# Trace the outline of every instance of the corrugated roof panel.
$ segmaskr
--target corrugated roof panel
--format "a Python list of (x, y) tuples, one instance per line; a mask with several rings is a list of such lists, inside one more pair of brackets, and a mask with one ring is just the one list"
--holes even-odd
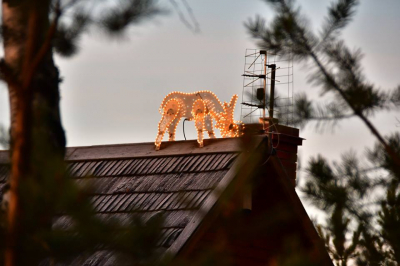
[(110, 199), (108, 204), (104, 205), (100, 212), (115, 212), (119, 205), (119, 202), (124, 198), (125, 194), (114, 194), (116, 195), (112, 195)]
[[(165, 184), (167, 184), (171, 178), (171, 175), (165, 174), (163, 175), (152, 175), (151, 177), (151, 184), (149, 184), (148, 189), (150, 191), (156, 191), (163, 192), (168, 191), (167, 187), (165, 187)], [(147, 175), (146, 179), (148, 177)]]
[(130, 160), (126, 160), (126, 162), (118, 173), (118, 176), (122, 176), (127, 175), (127, 172), (134, 162), (134, 160), (132, 159), (128, 159)]
[(92, 196), (90, 200), (91, 200), (93, 208), (99, 204), (100, 200), (101, 197), (102, 199), (103, 195), (94, 195), (96, 196)]
[(106, 176), (115, 176), (115, 173), (120, 170), (121, 165), (123, 164), (124, 160), (114, 160), (115, 164), (107, 171)]
[(106, 212), (109, 207), (112, 206), (112, 205), (116, 200), (119, 196), (121, 196), (120, 194), (116, 194), (114, 195), (110, 195), (110, 198), (108, 198), (105, 204), (101, 205), (101, 208), (97, 209), (98, 212)]
[(134, 174), (139, 175), (143, 175), (147, 173), (148, 169), (152, 164), (150, 163), (155, 162), (154, 158), (148, 158), (146, 159), (145, 159), (144, 163), (137, 168), (137, 172)]
[(181, 174), (177, 176), (176, 181), (173, 185), (174, 185), (174, 189), (179, 190), (185, 190), (188, 185), (194, 181), (188, 176), (190, 176), (193, 174), (189, 173), (184, 173), (186, 174)]
[(142, 181), (135, 189), (135, 191), (141, 192), (145, 192), (149, 191), (151, 186), (152, 186), (155, 181), (156, 183), (158, 178), (159, 180), (159, 176), (151, 175), (147, 176), (143, 176), (140, 178)]
[(236, 160), (238, 158), (238, 154), (236, 153), (234, 154), (232, 154), (231, 158), (229, 160), (224, 166), (224, 168), (229, 169), (233, 166), (233, 164)]
[(191, 156), (181, 156), (180, 159), (181, 159), (180, 161), (175, 163), (175, 166), (172, 167), (172, 172), (176, 172), (178, 173), (182, 172), (182, 170), (185, 166), (185, 165), (189, 163), (192, 158)]
[(169, 158), (164, 158), (166, 157), (162, 158), (161, 158), (152, 163), (152, 165), (150, 165), (148, 170), (147, 173), (148, 174), (153, 174), (157, 173), (157, 169)]
[(108, 206), (108, 208), (104, 211), (109, 212), (117, 212), (121, 207), (126, 200), (130, 195), (129, 193), (125, 194), (117, 194), (116, 198), (115, 199), (112, 203), (112, 204)]
[(10, 169), (9, 165), (3, 165), (5, 164), (1, 165), (0, 166), (0, 182), (5, 182), (10, 174)]
[(190, 202), (186, 207), (188, 209), (194, 209), (197, 204), (198, 200), (203, 196), (204, 192), (205, 191), (197, 191), (194, 195)]
[(182, 190), (182, 185), (184, 182), (185, 177), (191, 174), (187, 173), (183, 173), (177, 174), (179, 173), (171, 175), (171, 179), (169, 181), (165, 186), (166, 189), (170, 191), (173, 191)]
[(140, 205), (143, 201), (149, 194), (145, 193), (139, 193), (135, 200), (130, 203), (132, 204), (129, 204), (127, 211), (138, 211)]
[(227, 169), (223, 171), (210, 172), (204, 173), (200, 173), (198, 174), (200, 177), (196, 179), (199, 183), (195, 184), (197, 185), (196, 187), (204, 189), (209, 188), (214, 188), (225, 175), (227, 173)]
[(160, 197), (158, 201), (160, 203), (154, 207), (155, 210), (159, 210), (164, 209), (164, 207), (168, 201), (173, 195), (172, 191), (171, 193), (163, 193), (161, 197)]
[(159, 165), (155, 171), (155, 173), (168, 173), (169, 167), (170, 164), (177, 160), (177, 158), (175, 157), (165, 157), (165, 159), (162, 164)]
[(108, 160), (110, 161), (105, 161), (105, 164), (103, 168), (102, 166), (101, 172), (100, 170), (98, 174), (96, 175), (99, 176), (97, 177), (106, 176), (108, 171), (110, 170), (108, 169), (112, 169), (112, 166), (115, 165), (115, 161), (112, 161)]
[(122, 194), (120, 201), (119, 200), (117, 204), (115, 204), (115, 206), (114, 211), (117, 212), (125, 210), (122, 208), (126, 202), (132, 195), (127, 193), (128, 194)]
[(159, 197), (159, 193), (152, 193), (142, 204), (140, 207), (141, 210), (144, 211), (145, 211), (150, 208)]
[(81, 167), (86, 163), (84, 162), (76, 162), (78, 163), (74, 163), (74, 165), (70, 170), (70, 176), (75, 177), (76, 177), (76, 174), (80, 167)]
[(139, 163), (140, 159), (133, 159), (129, 166), (127, 167), (123, 173), (123, 175), (130, 175), (134, 172), (135, 168), (135, 166)]
[(125, 199), (125, 200), (119, 207), (118, 211), (125, 212), (131, 210), (129, 209), (131, 205), (132, 204), (140, 194), (136, 193), (132, 193), (134, 194), (130, 194), (130, 196), (126, 198)]
[(142, 164), (141, 165), (136, 167), (137, 168), (135, 174), (136, 175), (140, 175), (145, 174), (145, 171), (146, 173), (148, 166), (149, 168), (149, 162), (154, 158), (145, 158)]
[(209, 160), (205, 166), (202, 171), (209, 171), (213, 169), (212, 167), (217, 159), (220, 157), (220, 154), (210, 154), (211, 160)]
[(215, 158), (215, 154), (208, 154), (202, 164), (200, 168), (199, 166), (199, 171), (204, 171), (207, 167), (209, 163), (213, 161), (213, 158)]
[(113, 173), (117, 170), (118, 170), (119, 165), (122, 163), (122, 160), (113, 160), (109, 161), (109, 166), (102, 174), (102, 176), (113, 176)]
[(95, 166), (98, 162), (94, 161), (92, 162), (90, 162), (85, 169), (80, 175), (82, 176), (80, 177), (90, 176), (92, 173)]
[[(115, 188), (117, 188), (122, 181), (125, 180), (124, 178), (106, 177), (101, 178), (97, 177), (93, 177), (95, 178), (86, 178), (87, 182), (92, 184), (93, 189), (93, 193), (98, 194), (108, 194), (115, 193)], [(127, 192), (121, 189), (120, 193), (125, 192)]]
[(113, 195), (104, 195), (100, 201), (99, 200), (97, 206), (94, 206), (95, 210), (101, 210), (105, 204), (106, 205), (108, 203), (112, 196)]
[(152, 200), (145, 205), (147, 206), (143, 206), (142, 209), (144, 211), (154, 210), (152, 208), (152, 207), (159, 203), (159, 199), (160, 199), (162, 194), (166, 194), (164, 193), (154, 193), (154, 196), (150, 199)]
[(180, 192), (178, 192), (177, 195), (176, 200), (172, 202), (171, 203), (168, 207), (168, 209), (174, 210), (176, 209), (180, 209), (180, 207), (184, 201), (187, 196), (187, 194), (190, 192), (182, 191)]
[(178, 194), (180, 193), (176, 192), (173, 192), (171, 196), (167, 199), (169, 200), (164, 201), (164, 202), (160, 207), (160, 209), (164, 210), (168, 209), (172, 209), (172, 206), (177, 203), (175, 202), (179, 200), (179, 196)]
[[(165, 220), (164, 228), (175, 227), (182, 227), (183, 224), (187, 223), (187, 217), (191, 217), (195, 212), (194, 210), (167, 210), (161, 212)], [(110, 212), (95, 214), (99, 218), (107, 221), (111, 219), (115, 219), (123, 224), (127, 224), (133, 215), (137, 215), (145, 221), (154, 215), (156, 211), (150, 212), (126, 213), (114, 213)], [(63, 226), (70, 226), (72, 220), (65, 217), (67, 216), (62, 216), (55, 218), (58, 225), (61, 221), (64, 223)]]
[(192, 201), (193, 194), (197, 193), (196, 192), (190, 191), (189, 192), (185, 192), (180, 201), (179, 204), (176, 205), (176, 209), (183, 209), (187, 207), (190, 203), (191, 199)]
[(166, 165), (168, 165), (170, 161), (174, 159), (174, 157), (164, 157), (157, 166), (153, 170), (150, 174), (159, 174), (164, 173), (164, 174), (168, 172), (164, 170)]
[(70, 176), (71, 170), (74, 166), (74, 164), (72, 163), (68, 163), (66, 166), (66, 171)]
[(181, 161), (183, 161), (183, 157), (182, 156), (178, 156), (176, 157), (172, 157), (170, 161), (165, 165), (164, 165), (162, 169), (158, 170), (161, 172), (166, 173), (172, 173), (177, 166), (180, 165)]
[(74, 171), (74, 176), (80, 178), (78, 177), (82, 177), (84, 176), (83, 174), (88, 166), (92, 163), (90, 161), (88, 162), (82, 162), (81, 166)]
[(192, 160), (191, 163), (187, 165), (185, 170), (184, 171), (186, 172), (195, 171), (196, 166), (199, 164), (202, 159), (204, 159), (204, 156), (207, 156), (205, 155), (194, 155)]
[(141, 199), (136, 202), (135, 206), (135, 210), (137, 211), (141, 210), (141, 206), (146, 202), (150, 199), (148, 198), (153, 194), (151, 193), (143, 193), (143, 197)]
[(118, 164), (112, 168), (114, 168), (114, 171), (110, 172), (109, 175), (110, 176), (118, 176), (118, 175), (124, 168), (124, 167), (126, 164), (128, 160), (119, 160)]
[(106, 161), (98, 161), (98, 163), (94, 169), (93, 172), (93, 176), (99, 176), (99, 174), (103, 169), (106, 165), (107, 164)]
[(90, 173), (91, 176), (95, 176), (95, 174), (100, 165), (102, 165), (103, 161), (95, 161), (95, 163), (92, 167)]
[(117, 194), (118, 196), (115, 201), (114, 201), (112, 205), (109, 206), (106, 210), (106, 212), (117, 212), (120, 207), (123, 203), (125, 199), (130, 195), (128, 194)]
[(129, 173), (127, 174), (132, 175), (136, 175), (138, 171), (143, 164), (146, 160), (146, 158), (139, 158), (141, 159), (136, 159), (137, 161), (135, 165), (131, 169)]
[(232, 159), (236, 157), (236, 154), (227, 154), (227, 155), (221, 162), (219, 166), (220, 169), (225, 169), (226, 167)]
[(195, 163), (191, 165), (190, 169), (187, 171), (199, 171), (199, 170), (201, 167), (204, 161), (207, 159), (208, 155), (200, 155), (196, 158), (196, 162)]
[(228, 155), (226, 154), (218, 154), (212, 164), (209, 165), (210, 169), (208, 170), (216, 170), (220, 169), (218, 167), (223, 159)]
[(127, 193), (136, 191), (140, 191), (138, 188), (145, 179), (145, 177), (139, 176), (140, 177), (137, 176), (133, 177), (122, 177), (118, 178), (118, 182), (110, 189), (110, 193)]
[[(133, 212), (146, 219), (161, 211), (165, 214), (165, 229), (164, 244), (168, 242), (168, 246), (172, 243), (210, 194), (213, 188), (215, 188), (228, 171), (237, 157), (237, 153), (229, 152), (212, 153), (208, 151), (204, 153), (169, 155), (165, 153), (153, 154), (147, 157), (101, 157), (88, 160), (78, 156), (81, 161), (71, 161), (67, 163), (67, 171), (73, 176), (76, 183), (81, 186), (87, 183), (95, 187), (91, 196), (92, 203), (99, 216), (105, 219), (117, 218), (123, 222), (128, 222), (131, 216), (128, 212)], [(0, 165), (0, 183), (5, 181), (9, 174), (9, 167), (5, 165)], [(65, 218), (60, 218), (58, 224), (65, 225), (72, 222)], [(81, 178), (91, 174), (90, 178)]]
[(182, 190), (183, 184), (185, 180), (185, 177), (189, 174), (185, 174), (182, 173), (178, 174), (174, 174), (171, 179), (171, 181), (166, 187), (170, 190), (174, 191), (175, 190)]
[(193, 213), (189, 213), (184, 211), (173, 211), (173, 212), (166, 216), (166, 223), (176, 228), (184, 228), (187, 224), (189, 221), (189, 216)]
[(133, 161), (130, 159), (128, 160), (123, 160), (123, 162), (120, 166), (118, 170), (119, 171), (117, 171), (112, 175), (117, 176), (122, 176), (122, 174), (125, 170), (130, 164)]
[(206, 198), (207, 198), (211, 191), (209, 190), (205, 190), (207, 191), (203, 191), (201, 196), (196, 199), (197, 200), (192, 202), (194, 203), (190, 206), (193, 208), (199, 208)]

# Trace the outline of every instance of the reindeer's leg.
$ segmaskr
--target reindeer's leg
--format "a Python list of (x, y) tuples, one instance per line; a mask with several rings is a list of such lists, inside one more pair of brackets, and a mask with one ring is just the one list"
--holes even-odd
[(205, 116), (205, 127), (207, 131), (210, 138), (215, 138), (214, 130), (213, 127), (213, 123), (211, 115), (209, 115), (209, 114)]
[(203, 100), (199, 99), (195, 101), (192, 107), (192, 114), (194, 118), (195, 122), (195, 126), (197, 130), (198, 134), (198, 142), (200, 147), (203, 147), (203, 134), (205, 123), (204, 124), (205, 112), (205, 106)]
[(174, 99), (170, 99), (165, 105), (163, 109), (163, 114), (158, 126), (158, 134), (155, 142), (156, 150), (160, 149), (161, 142), (165, 133), (165, 132), (168, 127), (174, 120), (177, 116), (180, 110), (180, 106), (178, 101)]
[(175, 139), (176, 128), (179, 122), (182, 117), (182, 115), (179, 111), (179, 113), (176, 117), (171, 123), (168, 128), (169, 136), (169, 141), (174, 141)]

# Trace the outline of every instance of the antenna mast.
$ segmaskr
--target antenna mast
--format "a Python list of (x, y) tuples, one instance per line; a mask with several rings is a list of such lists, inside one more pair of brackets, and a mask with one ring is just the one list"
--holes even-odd
[[(273, 129), (272, 125), (277, 122), (276, 116), (280, 120), (280, 124), (291, 125), (293, 121), (293, 62), (291, 54), (285, 55), (276, 55), (264, 50), (250, 49), (246, 49), (243, 79), (242, 104), (241, 113), (241, 120), (248, 124), (251, 123), (262, 123), (264, 132), (268, 131), (272, 133)], [(267, 92), (268, 85), (270, 89), (268, 94)], [(266, 115), (266, 108), (268, 112), (268, 118)], [(268, 68), (271, 72), (266, 72)]]

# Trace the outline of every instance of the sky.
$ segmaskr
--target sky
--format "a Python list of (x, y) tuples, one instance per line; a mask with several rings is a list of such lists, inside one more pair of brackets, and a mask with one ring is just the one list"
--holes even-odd
[[(62, 97), (61, 102), (62, 121), (67, 135), (68, 146), (79, 146), (122, 143), (153, 142), (156, 136), (158, 122), (161, 116), (158, 111), (161, 101), (171, 91), (193, 92), (200, 90), (211, 90), (223, 101), (227, 101), (235, 94), (242, 95), (244, 55), (246, 48), (258, 48), (247, 32), (243, 23), (257, 14), (265, 18), (267, 22), (272, 20), (273, 12), (262, 0), (187, 0), (191, 7), (200, 26), (200, 33), (194, 33), (183, 24), (170, 1), (160, 0), (160, 5), (170, 10), (169, 14), (160, 16), (130, 28), (124, 38), (114, 39), (108, 38), (98, 31), (89, 31), (80, 41), (80, 52), (74, 57), (68, 59), (56, 57), (56, 62), (60, 69), (63, 80), (60, 88)], [(361, 48), (365, 56), (362, 62), (368, 80), (383, 89), (392, 88), (399, 84), (400, 54), (399, 48), (400, 40), (400, 1), (396, 0), (377, 1), (373, 0), (362, 0), (353, 21), (343, 33), (343, 38), (350, 47)], [(316, 132), (312, 125), (301, 130), (300, 134), (305, 140), (299, 152), (303, 166), (310, 157), (321, 153), (328, 158), (337, 160), (343, 152), (352, 149), (360, 154), (374, 143), (374, 139), (363, 124), (356, 118), (341, 123), (333, 131), (329, 129), (322, 132)], [(311, 26), (314, 30), (318, 31), (330, 1), (303, 0), (298, 2), (304, 14), (310, 18)], [(309, 69), (306, 65), (294, 63), (294, 93), (304, 92), (317, 99), (319, 95), (319, 88), (307, 84), (307, 74)], [(387, 134), (399, 129), (400, 124), (397, 120), (400, 116), (399, 112), (385, 112), (376, 116), (373, 120), (382, 133)], [(4, 84), (0, 84), (0, 125), (8, 127), (9, 123), (8, 98)], [(197, 138), (193, 122), (188, 122), (185, 126), (187, 139)], [(181, 0), (175, 0), (188, 20), (191, 20)], [(183, 139), (182, 122), (177, 129), (177, 140)], [(234, 118), (239, 119), (241, 105), (237, 104)]]

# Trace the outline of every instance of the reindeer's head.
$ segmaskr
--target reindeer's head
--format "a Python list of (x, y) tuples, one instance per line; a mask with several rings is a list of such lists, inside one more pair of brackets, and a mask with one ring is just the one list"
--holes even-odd
[(234, 94), (229, 103), (224, 102), (223, 106), (224, 112), (216, 115), (216, 125), (215, 127), (219, 129), (222, 137), (239, 137), (241, 134), (242, 123), (237, 121), (234, 121), (234, 110), (238, 96)]

